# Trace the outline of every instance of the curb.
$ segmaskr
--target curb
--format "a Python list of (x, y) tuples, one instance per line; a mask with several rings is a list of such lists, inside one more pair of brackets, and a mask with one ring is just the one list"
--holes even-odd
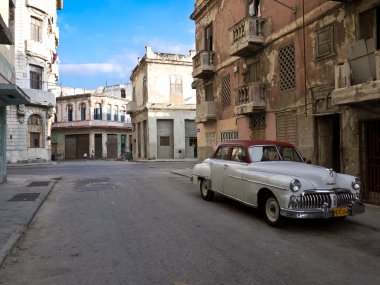
[(2, 267), (3, 263), (19, 240), (30, 225), (34, 220), (39, 210), (42, 206), (53, 189), (57, 181), (61, 179), (61, 177), (56, 177), (58, 178), (51, 178), (48, 186), (48, 190), (44, 193), (43, 197), (39, 201), (38, 205), (37, 206), (33, 212), (31, 217), (27, 219), (27, 222), (17, 230), (17, 232), (11, 234), (10, 238), (9, 238), (4, 247), (0, 249), (0, 267)]
[(192, 176), (187, 174), (178, 172), (174, 170), (172, 170), (171, 173), (174, 174), (185, 177), (192, 178)]

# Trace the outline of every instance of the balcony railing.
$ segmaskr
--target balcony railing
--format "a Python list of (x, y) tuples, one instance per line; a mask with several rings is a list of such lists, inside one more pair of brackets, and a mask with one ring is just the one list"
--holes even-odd
[(263, 30), (265, 22), (265, 18), (259, 17), (252, 17), (250, 16), (245, 18), (239, 22), (229, 29), (230, 36), (231, 40), (231, 44), (229, 52), (231, 56), (248, 56), (252, 53), (256, 51), (264, 44), (265, 40)]
[(206, 78), (210, 76), (214, 73), (214, 52), (210, 51), (199, 51), (193, 58), (193, 69), (192, 76), (195, 78)]
[(241, 115), (246, 114), (265, 111), (266, 107), (264, 84), (260, 82), (251, 83), (240, 87), (236, 90), (236, 105), (233, 112), (237, 115)]
[(197, 105), (196, 110), (196, 117), (195, 121), (198, 123), (201, 122), (205, 122), (209, 120), (216, 120), (217, 116), (216, 111), (216, 106), (215, 101), (205, 101)]

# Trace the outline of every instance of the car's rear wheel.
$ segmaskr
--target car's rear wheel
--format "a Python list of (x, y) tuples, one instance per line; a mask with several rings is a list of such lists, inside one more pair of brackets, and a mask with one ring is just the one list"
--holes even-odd
[(268, 195), (265, 200), (264, 208), (263, 210), (266, 221), (268, 224), (274, 227), (279, 227), (283, 225), (284, 223), (284, 219), (285, 218), (280, 215), (280, 207), (278, 202), (276, 198), (272, 195)]
[(200, 192), (203, 199), (207, 201), (212, 201), (214, 197), (214, 192), (210, 189), (209, 188), (209, 184), (207, 180), (202, 179), (200, 183)]

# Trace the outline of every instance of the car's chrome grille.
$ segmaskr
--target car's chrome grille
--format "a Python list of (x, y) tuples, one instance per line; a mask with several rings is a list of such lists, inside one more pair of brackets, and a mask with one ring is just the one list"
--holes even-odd
[[(290, 207), (294, 208), (303, 209), (312, 209), (321, 208), (325, 203), (330, 208), (336, 203), (336, 207), (348, 207), (353, 200), (355, 200), (355, 195), (351, 193), (347, 192), (342, 192), (338, 193), (335, 193), (336, 197), (336, 202), (335, 197), (330, 194), (332, 193), (304, 193), (301, 195), (292, 199), (290, 203)], [(334, 198), (334, 201), (331, 200)]]
[(337, 193), (337, 206), (340, 207), (348, 207), (351, 201), (354, 200), (355, 196), (354, 194), (348, 193)]
[(297, 204), (298, 208), (321, 208), (324, 203), (328, 203), (328, 207), (331, 207), (331, 198), (329, 194), (325, 193), (307, 193), (307, 194), (300, 196)]

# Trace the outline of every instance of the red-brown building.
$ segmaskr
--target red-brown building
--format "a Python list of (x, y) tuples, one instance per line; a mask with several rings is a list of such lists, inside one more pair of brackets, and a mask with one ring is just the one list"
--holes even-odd
[(306, 158), (317, 164), (333, 168), (337, 171), (362, 177), (364, 187), (363, 201), (380, 205), (380, 23), (377, 19), (380, 12), (380, 0), (357, 1), (353, 0), (338, 1), (316, 0), (223, 0), (197, 0), (191, 18), (196, 24), (196, 54), (193, 60), (193, 87), (197, 91), (198, 155), (200, 160), (209, 156), (216, 144), (226, 139), (271, 139), (287, 141), (298, 146)]

